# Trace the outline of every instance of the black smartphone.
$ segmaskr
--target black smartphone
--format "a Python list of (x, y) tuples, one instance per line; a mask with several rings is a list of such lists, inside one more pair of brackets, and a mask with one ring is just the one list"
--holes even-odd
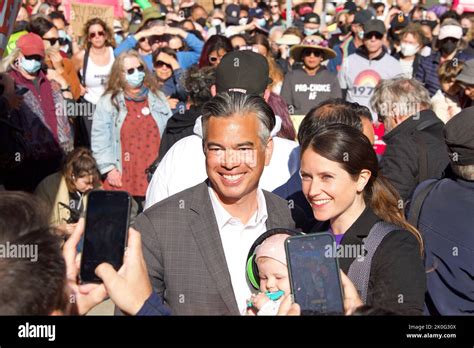
[(292, 236), (285, 241), (285, 247), (289, 272), (291, 290), (295, 300), (300, 306), (302, 315), (344, 315), (343, 304), (342, 289), (340, 279), (339, 266), (336, 251), (332, 249), (336, 248), (334, 236), (328, 232), (319, 233), (297, 236)]
[(104, 262), (110, 263), (117, 271), (123, 263), (123, 258), (125, 249), (127, 242), (131, 204), (131, 197), (126, 191), (111, 191), (97, 190), (89, 193), (86, 214), (85, 228), (83, 248), (81, 259), (80, 278), (82, 283), (102, 283), (101, 279), (95, 275), (95, 270), (98, 265)]

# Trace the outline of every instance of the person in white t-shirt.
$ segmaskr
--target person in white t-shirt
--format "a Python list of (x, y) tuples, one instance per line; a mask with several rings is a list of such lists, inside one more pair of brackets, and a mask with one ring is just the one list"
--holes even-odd
[(113, 35), (112, 31), (104, 21), (99, 18), (92, 18), (84, 25), (84, 34), (86, 37), (85, 49), (79, 52), (73, 56), (73, 61), (77, 70), (81, 73), (81, 94), (83, 98), (85, 114), (79, 119), (84, 122), (85, 130), (85, 134), (80, 135), (82, 145), (89, 146), (90, 142), (92, 125), (92, 117), (95, 107), (105, 90), (115, 58), (112, 44), (113, 40)]
[[(199, 118), (194, 129), (195, 134), (182, 139), (171, 147), (161, 161), (153, 176), (147, 190), (145, 209), (160, 201), (195, 185), (205, 180), (207, 176), (205, 168), (204, 154), (202, 150), (202, 132)], [(268, 99), (270, 92), (267, 88), (268, 76), (268, 64), (265, 58), (257, 53), (249, 51), (238, 51), (227, 53), (222, 60), (216, 71), (216, 85), (210, 88), (214, 96), (217, 92), (234, 91), (263, 95), (264, 99)], [(269, 165), (265, 167), (259, 184), (260, 188), (271, 191), (285, 183), (299, 168), (299, 148), (296, 142), (275, 136), (280, 129), (281, 121), (277, 116), (277, 123), (271, 133), (273, 138), (274, 148), (272, 159)], [(234, 66), (235, 59), (239, 59), (240, 67)], [(267, 76), (267, 80), (256, 78), (260, 76)]]

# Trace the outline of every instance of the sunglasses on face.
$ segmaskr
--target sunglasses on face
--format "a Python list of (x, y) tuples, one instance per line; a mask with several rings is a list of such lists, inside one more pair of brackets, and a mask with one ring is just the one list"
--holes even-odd
[(277, 8), (280, 6), (276, 5), (270, 5), (271, 8)]
[(370, 40), (371, 39), (374, 37), (379, 40), (381, 40), (383, 38), (383, 34), (382, 34), (375, 32), (369, 32), (371, 33), (367, 33), (364, 35), (364, 39)]
[(306, 50), (302, 52), (302, 56), (305, 57), (309, 56), (313, 54), (316, 57), (322, 57), (323, 55), (323, 53), (321, 51), (317, 50)]
[(58, 38), (43, 38), (44, 41), (48, 41), (52, 47), (53, 46), (56, 45), (57, 42), (60, 42), (60, 39)]
[(159, 69), (163, 67), (164, 66), (166, 66), (168, 69), (172, 70), (172, 66), (162, 61), (157, 60), (159, 61), (154, 62), (154, 67), (157, 69)]
[(42, 61), (42, 57), (39, 55), (28, 55), (23, 57), (26, 58), (24, 59), (31, 60)]
[(90, 39), (94, 39), (97, 36), (103, 36), (105, 35), (104, 31), (98, 31), (100, 32), (95, 32), (89, 33), (89, 37)]
[(209, 56), (209, 62), (213, 64), (217, 62), (220, 57), (213, 56)]
[(138, 67), (134, 68), (127, 69), (126, 71), (128, 75), (132, 75), (135, 71), (136, 70), (143, 73), (144, 69), (143, 65), (139, 65)]

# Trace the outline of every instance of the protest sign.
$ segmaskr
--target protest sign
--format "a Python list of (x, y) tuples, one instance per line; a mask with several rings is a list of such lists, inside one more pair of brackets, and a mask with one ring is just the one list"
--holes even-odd
[(65, 9), (65, 15), (67, 20), (69, 21), (71, 20), (70, 15), (71, 7), (71, 3), (96, 5), (111, 6), (113, 7), (113, 18), (121, 18), (124, 16), (123, 5), (123, 0), (62, 0), (62, 4), (64, 5)]
[(89, 19), (97, 17), (101, 19), (106, 22), (108, 26), (112, 29), (114, 17), (113, 10), (113, 6), (108, 6), (92, 4), (85, 4), (72, 2), (71, 5), (72, 14), (71, 19), (71, 24), (73, 28), (74, 33), (79, 36), (83, 34), (82, 33), (84, 26)]

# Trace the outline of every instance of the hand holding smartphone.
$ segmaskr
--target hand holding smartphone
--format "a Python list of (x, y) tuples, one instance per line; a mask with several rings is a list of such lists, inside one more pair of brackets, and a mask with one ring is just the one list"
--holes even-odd
[(344, 315), (344, 310), (339, 267), (337, 258), (333, 252), (328, 253), (328, 248), (334, 248), (336, 244), (333, 235), (328, 232), (297, 236), (292, 236), (285, 241), (285, 245), (291, 290), (296, 303), (300, 306), (302, 315)]
[(122, 266), (124, 253), (127, 242), (131, 204), (131, 197), (126, 191), (109, 191), (97, 190), (89, 193), (87, 206), (83, 250), (81, 260), (80, 275), (81, 283), (102, 283), (101, 279), (95, 275), (95, 270), (98, 265), (105, 262), (111, 264), (116, 271)]

